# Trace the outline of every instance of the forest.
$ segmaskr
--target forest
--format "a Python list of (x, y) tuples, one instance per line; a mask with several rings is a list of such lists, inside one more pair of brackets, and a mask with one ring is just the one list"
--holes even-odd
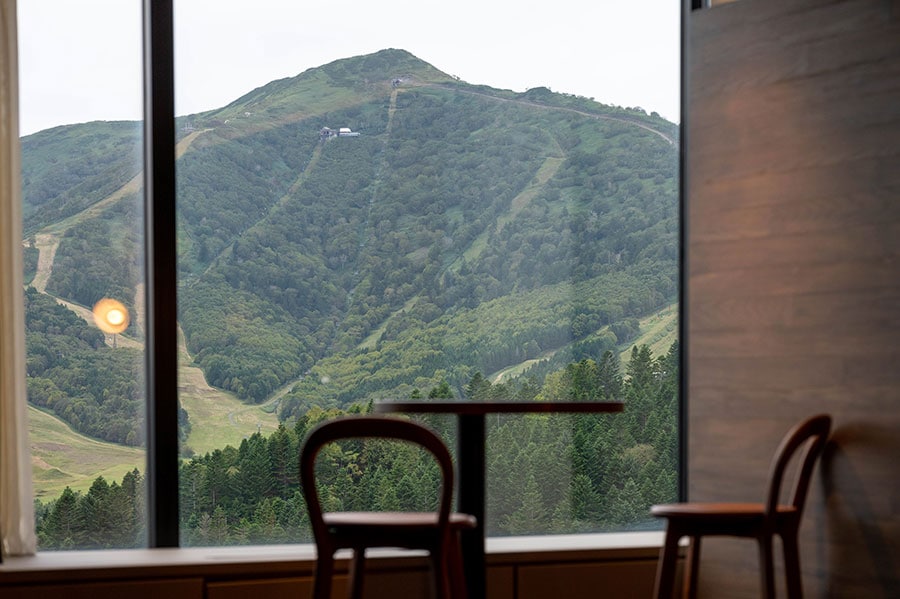
[[(144, 444), (144, 429), (143, 352), (132, 348), (113, 348), (106, 346), (103, 333), (48, 296), (28, 287), (25, 292), (25, 317), (27, 353), (26, 365), (28, 401), (34, 405), (52, 412), (78, 430), (92, 437), (130, 446), (139, 446)], [(191, 430), (186, 411), (179, 409), (180, 437), (185, 439)]]
[(30, 287), (26, 291), (26, 329), (28, 352), (26, 365), (28, 397), (32, 404), (55, 413), (74, 427), (93, 437), (133, 446), (143, 444), (143, 423), (142, 352), (129, 348), (114, 349), (106, 347), (103, 333), (94, 327), (90, 327), (80, 318), (51, 298)]
[[(329, 112), (330, 121), (346, 122), (363, 131), (361, 138), (332, 140), (313, 151), (297, 184), (264, 190), (262, 174), (273, 171), (266, 181), (275, 186), (277, 162), (257, 162), (255, 133), (228, 143), (247, 147), (241, 156), (222, 161), (220, 145), (212, 144), (187, 155), (181, 169), (186, 237), (183, 265), (196, 264), (203, 273), (186, 278), (179, 311), (190, 351), (211, 382), (253, 402), (263, 402), (274, 390), (332, 359), (346, 364), (373, 358), (363, 353), (386, 346), (393, 353), (407, 331), (441, 337), (445, 358), (441, 364), (413, 350), (390, 362), (436, 383), (435, 369), (468, 369), (449, 376), (458, 387), (473, 370), (492, 372), (520, 360), (524, 354), (559, 349), (608, 325), (617, 325), (670, 304), (677, 294), (677, 248), (676, 153), (674, 147), (643, 129), (566, 113), (552, 115), (439, 87), (399, 93), (391, 125), (373, 108)], [(339, 392), (338, 405), (363, 399), (366, 392), (403, 393), (396, 378), (386, 378), (380, 386), (368, 375), (369, 387)], [(307, 146), (298, 147), (293, 135), (266, 134), (278, 157), (311, 154)], [(526, 314), (512, 331), (496, 325), (511, 314)], [(246, 206), (244, 219), (234, 212), (247, 197), (269, 205)], [(577, 298), (561, 313), (559, 300)], [(460, 345), (458, 355), (446, 353), (453, 344)], [(288, 401), (287, 416), (297, 411)], [(203, 220), (187, 218), (196, 211)]]
[[(675, 343), (665, 355), (654, 357), (647, 346), (634, 347), (623, 376), (614, 353), (606, 350), (597, 360), (586, 358), (548, 376), (542, 385), (527, 379), (516, 383), (492, 384), (477, 372), (465, 388), (466, 401), (490, 399), (625, 401), (625, 412), (613, 415), (530, 415), (490, 419), (488, 430), (488, 479), (487, 530), (493, 536), (585, 532), (653, 528), (648, 506), (677, 498), (677, 445), (678, 347)], [(268, 437), (255, 433), (236, 447), (228, 446), (182, 462), (180, 498), (182, 546), (312, 542), (298, 475), (299, 448), (309, 429), (325, 419), (370, 412), (371, 405), (352, 405), (347, 410), (312, 408), (290, 426), (284, 424)], [(317, 478), (325, 509), (362, 510), (429, 510), (436, 506), (438, 473), (431, 457), (401, 443), (350, 440), (325, 447), (317, 462)], [(67, 488), (57, 500), (39, 506), (36, 525), (42, 549), (139, 547), (145, 540), (142, 474), (134, 470), (117, 483), (98, 478), (85, 494)], [(422, 421), (441, 433), (448, 445), (455, 448), (455, 426), (452, 418), (430, 417)], [(445, 383), (428, 391), (430, 398), (453, 394)]]

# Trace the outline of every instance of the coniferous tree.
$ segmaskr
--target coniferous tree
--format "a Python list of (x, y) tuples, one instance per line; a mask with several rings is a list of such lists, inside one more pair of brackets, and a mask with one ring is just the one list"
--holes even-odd
[(67, 486), (53, 504), (46, 518), (38, 528), (39, 539), (41, 547), (49, 549), (69, 549), (80, 547), (84, 541), (83, 534), (85, 523), (79, 508), (79, 495)]
[(274, 480), (274, 491), (278, 497), (287, 498), (291, 495), (292, 491), (298, 484), (299, 479), (298, 464), (298, 443), (282, 422), (270, 436), (267, 443), (267, 447)]
[(239, 458), (238, 473), (234, 480), (237, 486), (237, 495), (244, 509), (241, 511), (245, 514), (252, 511), (254, 503), (272, 496), (275, 489), (275, 480), (267, 444), (261, 433), (257, 432), (242, 441), (239, 451)]
[(504, 527), (511, 534), (538, 534), (545, 530), (547, 519), (547, 512), (544, 506), (541, 491), (533, 474), (529, 473), (525, 478), (525, 484), (519, 505), (516, 509), (505, 518)]

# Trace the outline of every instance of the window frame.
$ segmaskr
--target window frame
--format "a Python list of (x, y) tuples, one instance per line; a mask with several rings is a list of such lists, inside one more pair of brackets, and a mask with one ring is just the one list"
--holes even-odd
[[(147, 327), (145, 361), (147, 424), (146, 468), (147, 510), (147, 539), (149, 548), (180, 547), (179, 506), (177, 353), (170, 350), (177, 344), (177, 307), (176, 180), (174, 86), (174, 19), (173, 0), (143, 0), (144, 134), (144, 182), (146, 319)], [(678, 447), (678, 501), (686, 501), (688, 496), (687, 391), (688, 385), (687, 308), (687, 204), (686, 200), (687, 94), (687, 25), (691, 12), (702, 8), (703, 0), (681, 0), (680, 114), (679, 177), (679, 247), (678, 336), (679, 350)]]
[(179, 546), (178, 421), (177, 352), (171, 350), (177, 346), (177, 281), (174, 77), (174, 23), (173, 0), (143, 0), (144, 134), (145, 301), (147, 330), (145, 350), (146, 435), (147, 540), (150, 548)]

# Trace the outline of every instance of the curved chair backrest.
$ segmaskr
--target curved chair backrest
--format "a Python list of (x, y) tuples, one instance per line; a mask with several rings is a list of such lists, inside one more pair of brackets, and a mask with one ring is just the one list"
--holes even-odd
[(327, 534), (322, 516), (322, 509), (315, 478), (315, 463), (317, 455), (322, 447), (334, 441), (351, 438), (378, 438), (405, 441), (421, 446), (433, 455), (440, 468), (442, 477), (438, 511), (438, 527), (443, 528), (447, 526), (452, 499), (454, 480), (452, 459), (448, 449), (439, 436), (429, 428), (411, 421), (387, 417), (349, 416), (325, 422), (314, 428), (309, 434), (302, 448), (300, 458), (300, 474), (302, 488), (309, 512), (313, 533), (317, 541), (326, 538)]
[(771, 516), (776, 513), (785, 472), (795, 452), (800, 448), (805, 447), (796, 471), (791, 503), (796, 508), (798, 515), (802, 514), (812, 473), (816, 460), (822, 452), (829, 436), (832, 420), (826, 413), (812, 417), (798, 424), (786, 434), (777, 451), (770, 467), (766, 508), (766, 514)]

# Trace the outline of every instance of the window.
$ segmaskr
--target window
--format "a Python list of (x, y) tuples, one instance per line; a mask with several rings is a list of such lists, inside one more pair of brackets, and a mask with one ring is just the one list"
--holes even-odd
[[(143, 495), (144, 457), (144, 390), (142, 133), (141, 112), (141, 10), (139, 2), (56, 3), (55, 8), (19, 2), (19, 51), (21, 70), (22, 188), (27, 376), (33, 476), (40, 548), (49, 549), (132, 546), (144, 543)], [(48, 47), (66, 48), (64, 52), (47, 52)]]
[[(439, 21), (410, 5), (330, 4), (328, 14), (263, 2), (246, 7), (175, 3), (177, 213), (166, 218), (167, 233), (177, 235), (178, 407), (178, 529), (182, 546), (308, 540), (295, 460), (305, 431), (320, 419), (367, 409), (372, 401), (421, 397), (625, 400), (625, 414), (605, 417), (531, 416), (492, 419), (488, 429), (488, 532), (495, 535), (598, 531), (648, 527), (647, 506), (678, 497), (678, 324), (679, 240), (677, 8), (662, 3), (625, 37), (617, 33), (636, 17), (620, 7), (609, 13), (574, 2), (527, 15), (497, 2), (469, 7), (457, 5)], [(345, 448), (330, 465), (342, 471), (334, 493), (357, 508), (405, 508), (429, 501), (415, 492), (428, 472), (412, 460), (379, 449)], [(102, 538), (110, 547), (144, 544), (140, 525), (128, 540), (101, 536), (86, 493), (41, 497), (37, 520), (43, 548), (92, 545), (80, 538)], [(143, 239), (126, 234), (133, 220), (89, 230), (81, 247), (108, 257), (113, 242), (140, 256)], [(131, 492), (119, 505), (141, 514), (143, 469), (120, 474), (85, 474), (83, 485)], [(95, 145), (96, 159), (67, 151), (45, 159), (76, 158), (79, 185), (91, 164), (105, 164), (123, 153)], [(142, 340), (140, 308), (130, 330), (115, 338), (116, 348), (94, 348), (115, 357)], [(82, 537), (55, 532), (67, 502), (86, 530)], [(126, 184), (106, 176), (78, 215)], [(129, 392), (100, 370), (107, 383), (100, 396), (119, 405)], [(123, 279), (121, 296), (130, 309), (140, 288), (134, 277)], [(110, 279), (124, 261), (88, 261)], [(69, 128), (25, 136), (23, 146), (76, 129)], [(428, 419), (454, 446), (452, 421)], [(74, 227), (41, 211), (42, 227)], [(46, 289), (29, 289), (29, 302), (46, 300)], [(659, 75), (648, 66), (668, 61), (669, 71)], [(28, 248), (36, 273), (47, 266)], [(87, 272), (76, 265), (52, 276)], [(69, 311), (53, 307), (60, 314), (84, 327)], [(664, 88), (663, 101), (646, 91)], [(29, 149), (23, 169), (34, 168)]]

